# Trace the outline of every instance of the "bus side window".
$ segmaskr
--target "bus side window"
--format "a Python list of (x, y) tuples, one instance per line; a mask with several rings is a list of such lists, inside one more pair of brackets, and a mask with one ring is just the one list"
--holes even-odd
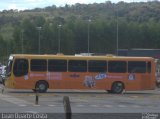
[(85, 60), (69, 60), (68, 66), (68, 70), (71, 72), (86, 72), (87, 70), (87, 61)]
[(88, 71), (91, 72), (107, 72), (107, 62), (105, 61), (93, 60), (89, 60), (88, 63)]
[(128, 72), (131, 73), (145, 73), (146, 71), (146, 62), (144, 61), (129, 61), (128, 64)]
[(13, 72), (15, 76), (22, 76), (28, 74), (28, 60), (26, 59), (16, 59), (14, 63), (14, 65)]
[(49, 58), (48, 63), (48, 71), (53, 72), (66, 72), (67, 70), (67, 60), (52, 60), (54, 59), (50, 60)]
[(41, 59), (32, 59), (31, 62), (31, 71), (47, 71), (47, 60)]
[(127, 71), (127, 62), (125, 61), (109, 61), (108, 64), (108, 72), (113, 73), (126, 73)]

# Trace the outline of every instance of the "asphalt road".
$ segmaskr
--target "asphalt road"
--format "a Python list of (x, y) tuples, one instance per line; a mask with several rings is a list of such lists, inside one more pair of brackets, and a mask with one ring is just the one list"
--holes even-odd
[(40, 114), (44, 116), (47, 115), (47, 119), (52, 119), (65, 118), (65, 114), (63, 102), (63, 97), (65, 96), (69, 96), (72, 113), (72, 119), (77, 119), (81, 118), (86, 119), (130, 119), (160, 119), (160, 89), (158, 89), (150, 91), (138, 91), (126, 92), (123, 94), (108, 94), (108, 93), (104, 91), (86, 90), (88, 91), (72, 90), (49, 90), (48, 93), (39, 94), (38, 99), (38, 104), (36, 104), (36, 94), (29, 90), (15, 90), (5, 89), (3, 93), (1, 91), (0, 94), (0, 110), (1, 114), (0, 118), (6, 119), (8, 119), (4, 117), (9, 115), (1, 115), (4, 114), (14, 114), (18, 119), (18, 114), (32, 114), (31, 116), (35, 118), (40, 118)]

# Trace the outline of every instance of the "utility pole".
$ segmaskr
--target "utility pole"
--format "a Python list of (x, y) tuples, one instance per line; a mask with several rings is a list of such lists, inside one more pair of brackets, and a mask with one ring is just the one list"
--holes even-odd
[(88, 19), (88, 55), (89, 57), (90, 49), (90, 25), (91, 19)]
[(42, 29), (42, 27), (37, 27), (38, 33), (38, 51), (39, 55), (41, 52), (41, 34), (40, 33)]
[(60, 23), (58, 26), (58, 53), (61, 53), (61, 29), (62, 25)]
[(21, 31), (21, 36), (22, 48), (22, 54), (24, 53), (23, 49), (24, 51), (23, 41), (24, 43), (23, 33), (24, 35), (24, 30)]

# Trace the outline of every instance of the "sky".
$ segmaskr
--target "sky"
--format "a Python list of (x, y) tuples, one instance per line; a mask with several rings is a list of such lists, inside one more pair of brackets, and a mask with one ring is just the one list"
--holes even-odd
[[(71, 4), (80, 3), (88, 4), (93, 3), (104, 3), (105, 1), (109, 1), (107, 0), (0, 0), (0, 11), (14, 9), (23, 10), (27, 9), (42, 8), (49, 6), (56, 5), (57, 7), (62, 6), (64, 6), (66, 4), (73, 5)], [(116, 3), (120, 1), (129, 2), (143, 2), (152, 1), (150, 0), (109, 0), (113, 3)]]

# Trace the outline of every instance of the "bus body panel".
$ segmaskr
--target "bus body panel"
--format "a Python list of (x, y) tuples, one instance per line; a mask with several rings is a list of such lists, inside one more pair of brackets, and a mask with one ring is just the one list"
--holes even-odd
[[(27, 60), (29, 64), (28, 69), (28, 73), (22, 76), (15, 76), (13, 72), (14, 62), (11, 70), (11, 74), (5, 82), (6, 87), (10, 88), (19, 89), (35, 89), (36, 83), (41, 80), (42, 81), (46, 81), (49, 85), (49, 89), (94, 89), (111, 90), (114, 82), (122, 82), (124, 85), (125, 90), (131, 91), (132, 90), (151, 90), (155, 88), (155, 63), (153, 58), (145, 57), (147, 58), (123, 57), (117, 57), (97, 56), (90, 56), (86, 57), (78, 56), (66, 56), (46, 55), (13, 55), (14, 59), (25, 59)], [(139, 73), (127, 73), (129, 72), (121, 73), (111, 73), (107, 71), (108, 72), (87, 72), (89, 71), (83, 72), (72, 72), (68, 71), (64, 72), (51, 72), (47, 70), (48, 71), (31, 71), (31, 63), (30, 65), (31, 59), (42, 59), (46, 60), (48, 65), (48, 60), (52, 59), (63, 60), (67, 60), (67, 65), (69, 60), (86, 60), (87, 62), (90, 60), (95, 60), (99, 61), (104, 60), (108, 62), (111, 61), (126, 61), (128, 66), (128, 61), (142, 61), (146, 62), (146, 64), (151, 61), (151, 72)], [(107, 63), (107, 68), (108, 68), (108, 64)], [(68, 70), (68, 65), (67, 68)]]

